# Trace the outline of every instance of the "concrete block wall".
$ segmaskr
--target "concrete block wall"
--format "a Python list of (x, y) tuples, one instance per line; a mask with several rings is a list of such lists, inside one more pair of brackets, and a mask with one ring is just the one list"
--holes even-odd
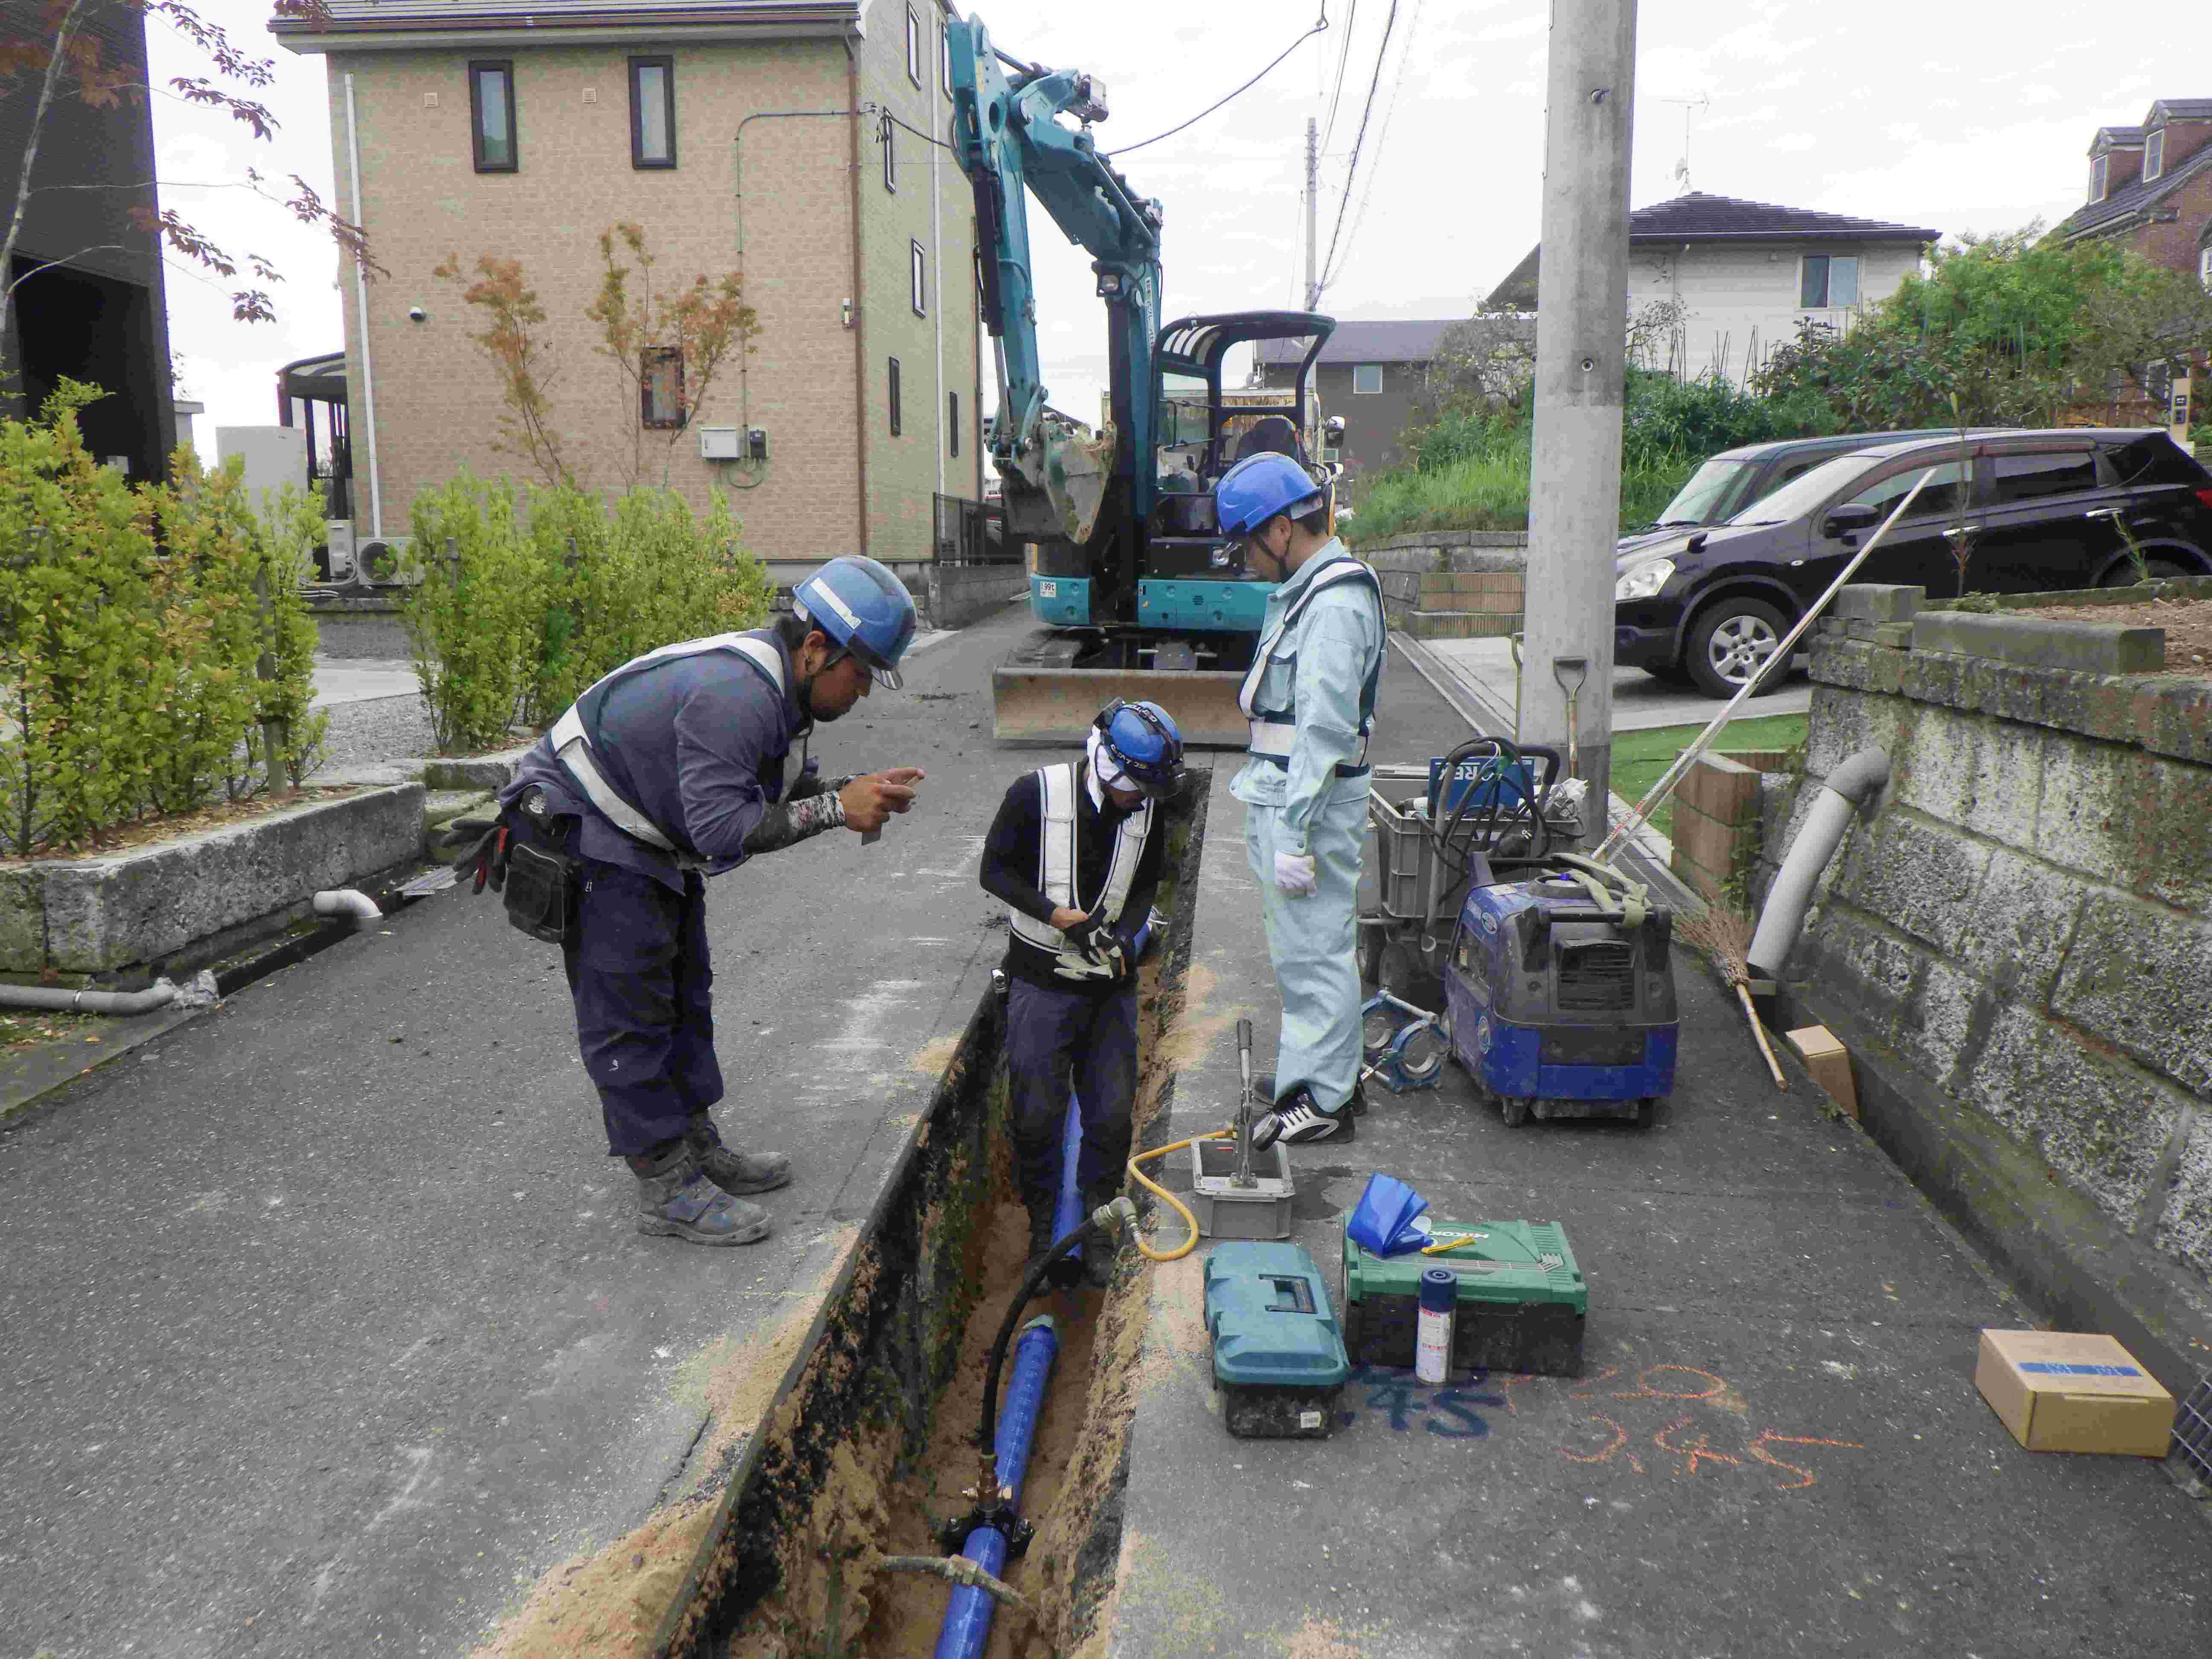
[(1676, 789), (1671, 817), (1672, 871), (1707, 899), (1723, 899), (1747, 875), (1759, 846), (1762, 771), (1759, 757), (1706, 754), (1694, 763)]
[[(2198, 1322), (2212, 1335), (2212, 682), (2158, 673), (2119, 675), (1966, 654), (1959, 647), (2049, 655), (2051, 623), (2013, 639), (2000, 617), (1956, 617), (1991, 629), (1912, 628), (1910, 649), (1851, 635), (1856, 627), (1896, 628), (1860, 606), (1823, 625), (1811, 655), (1814, 688), (1803, 785), (1776, 781), (1760, 791), (1761, 845), (1753, 890), (1762, 896), (1821, 778), (1850, 753), (1872, 745), (1890, 757), (1891, 784), (1864, 808), (1832, 864), (1784, 979), (1804, 1011), (1838, 1032), (1854, 1053), (1872, 1130), (2061, 1304), (2118, 1283), (2147, 1342)], [(2110, 637), (2079, 641), (2083, 661), (2136, 648)]]
[(1017, 564), (965, 566), (934, 565), (927, 568), (927, 606), (929, 626), (938, 629), (957, 629), (968, 626), (1011, 601), (1026, 596), (1029, 579), (1024, 567)]
[(1358, 550), (1381, 574), (1387, 619), (1392, 628), (1417, 638), (1504, 637), (1520, 629), (1524, 608), (1526, 533), (1455, 532), (1412, 534), (1364, 544)]

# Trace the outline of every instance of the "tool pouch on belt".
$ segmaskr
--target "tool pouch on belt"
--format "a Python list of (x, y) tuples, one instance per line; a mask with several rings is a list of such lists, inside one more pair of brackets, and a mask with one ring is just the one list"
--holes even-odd
[(574, 927), (579, 889), (578, 860), (561, 850), (524, 839), (515, 839), (508, 848), (504, 896), (505, 909), (511, 924), (533, 939), (556, 945), (564, 944)]

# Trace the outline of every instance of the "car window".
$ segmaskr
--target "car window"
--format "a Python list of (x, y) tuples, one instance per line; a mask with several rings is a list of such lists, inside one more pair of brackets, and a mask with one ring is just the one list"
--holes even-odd
[[(1960, 509), (1961, 468), (1958, 460), (1938, 463), (1932, 470), (1934, 475), (1914, 501), (1909, 517), (1915, 520), (1935, 515), (1956, 514)], [(1848, 496), (1847, 501), (1872, 506), (1885, 518), (1899, 504), (1929, 467), (1916, 462)]]
[(2166, 484), (2201, 485), (2208, 476), (2203, 465), (2179, 449), (2166, 434), (2152, 432), (2109, 453), (2122, 486), (2151, 486)]
[(1991, 505), (1995, 506), (2094, 489), (2098, 485), (2094, 452), (2075, 451), (2053, 453), (1999, 454), (1992, 458)]
[(1825, 503), (1831, 496), (1865, 474), (1870, 464), (1864, 456), (1846, 453), (1821, 463), (1739, 513), (1729, 521), (1734, 525), (1792, 521)]
[(1756, 462), (1715, 459), (1704, 462), (1658, 516), (1658, 524), (1705, 525), (1723, 519), (1735, 506), (1741, 486), (1756, 469)]

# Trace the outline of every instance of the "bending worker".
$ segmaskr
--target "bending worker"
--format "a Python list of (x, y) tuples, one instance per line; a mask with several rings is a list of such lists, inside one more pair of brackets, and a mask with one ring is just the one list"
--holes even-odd
[[(988, 836), (980, 872), (982, 888), (1010, 906), (1007, 1040), (1018, 1190), (1030, 1215), (1030, 1258), (1052, 1248), (1063, 1132), (1071, 1085), (1081, 1104), (1082, 1133), (1077, 1176), (1084, 1210), (1096, 1210), (1117, 1193), (1130, 1150), (1137, 1066), (1136, 933), (1148, 916), (1159, 879), (1165, 836), (1155, 803), (1179, 785), (1183, 743), (1175, 722), (1157, 704), (1114, 701), (1097, 715), (1082, 759), (1036, 769), (1010, 787)], [(1085, 1270), (1094, 1284), (1104, 1285), (1112, 1261), (1108, 1250), (1085, 1249)]]
[(1352, 1139), (1354, 1115), (1366, 1109), (1359, 1077), (1362, 1048), (1357, 939), (1358, 883), (1370, 769), (1366, 757), (1386, 639), (1378, 579), (1334, 537), (1328, 495), (1292, 457), (1265, 452), (1240, 461), (1222, 477), (1215, 495), (1220, 532), (1244, 539), (1247, 572), (1280, 584), (1269, 598), (1254, 660), (1239, 694), (1251, 731), (1249, 759), (1231, 786), (1244, 805), (1248, 858), (1262, 896), (1264, 927), (1283, 1004), (1273, 1109), (1255, 1127), (1255, 1145)]
[(504, 886), (510, 918), (527, 933), (562, 945), (584, 1066), (599, 1095), (611, 1155), (624, 1158), (637, 1180), (637, 1231), (714, 1246), (754, 1243), (770, 1231), (767, 1213), (744, 1198), (787, 1183), (791, 1164), (782, 1153), (736, 1151), (722, 1141), (708, 1112), (725, 1093), (714, 1039), (703, 879), (838, 827), (865, 834), (909, 808), (923, 772), (912, 767), (824, 781), (805, 750), (813, 725), (839, 720), (878, 681), (893, 689), (917, 619), (911, 597), (885, 566), (866, 557), (838, 556), (797, 585), (793, 611), (766, 628), (673, 644), (636, 659), (594, 684), (523, 758), (495, 825), (470, 825), (481, 837), (456, 863)]

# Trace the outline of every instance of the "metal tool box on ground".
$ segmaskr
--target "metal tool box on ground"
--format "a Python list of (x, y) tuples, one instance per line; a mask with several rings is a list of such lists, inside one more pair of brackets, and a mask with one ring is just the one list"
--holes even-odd
[(1420, 1275), (1427, 1268), (1443, 1267), (1457, 1277), (1451, 1363), (1454, 1370), (1480, 1369), (1572, 1376), (1581, 1374), (1588, 1297), (1586, 1285), (1563, 1228), (1556, 1222), (1522, 1221), (1457, 1223), (1434, 1219), (1431, 1234), (1437, 1243), (1460, 1237), (1470, 1242), (1447, 1253), (1376, 1256), (1346, 1236), (1341, 1243), (1345, 1345), (1354, 1363), (1407, 1368), (1414, 1363)]
[(1286, 1243), (1224, 1243), (1210, 1252), (1204, 1272), (1204, 1312), (1212, 1347), (1213, 1373), (1229, 1433), (1245, 1437), (1326, 1437), (1332, 1431), (1337, 1400), (1351, 1367), (1320, 1269), (1304, 1248)]
[(1237, 1148), (1234, 1141), (1201, 1139), (1190, 1146), (1193, 1180), (1192, 1206), (1201, 1237), (1227, 1240), (1284, 1240), (1291, 1235), (1294, 1188), (1288, 1147), (1280, 1143), (1252, 1156), (1253, 1184), (1247, 1188), (1236, 1186)]

